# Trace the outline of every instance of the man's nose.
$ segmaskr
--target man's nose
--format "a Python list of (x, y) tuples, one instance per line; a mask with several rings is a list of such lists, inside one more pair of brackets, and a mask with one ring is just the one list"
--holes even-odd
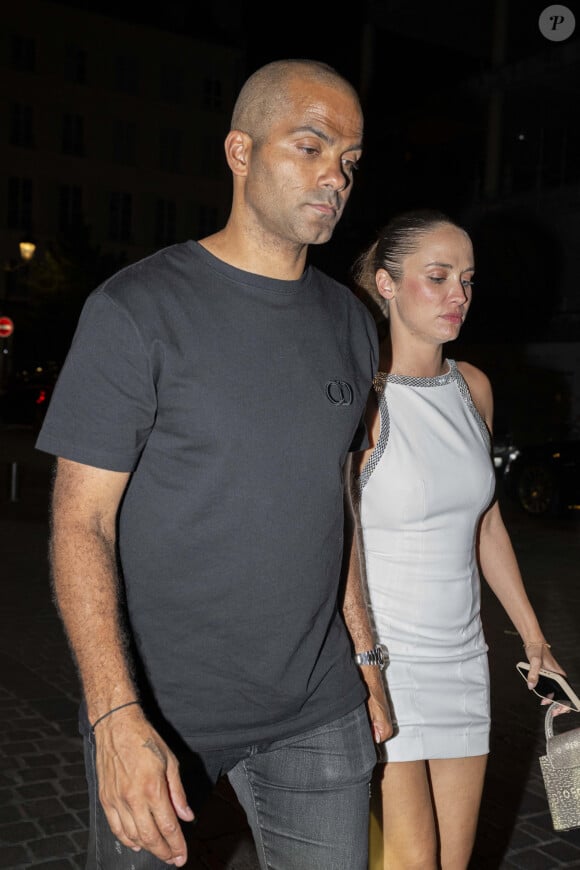
[(342, 161), (337, 163), (330, 164), (327, 169), (323, 174), (321, 182), (323, 186), (331, 188), (334, 192), (340, 192), (347, 189), (350, 184), (350, 180), (346, 174), (342, 165)]

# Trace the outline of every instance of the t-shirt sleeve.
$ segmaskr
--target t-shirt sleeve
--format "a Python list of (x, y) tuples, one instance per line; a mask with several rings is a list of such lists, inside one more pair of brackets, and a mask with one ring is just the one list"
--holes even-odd
[(363, 416), (360, 420), (349, 448), (349, 452), (356, 452), (367, 449), (370, 444), (367, 427)]
[[(379, 355), (379, 347), (377, 330), (375, 322), (369, 311), (365, 309), (364, 313), (365, 317), (367, 334), (369, 343), (369, 374), (371, 382), (377, 372)], [(366, 414), (363, 413), (356, 430), (349, 448), (349, 452), (356, 452), (368, 449), (370, 443), (365, 418)]]
[(71, 346), (58, 379), (36, 443), (36, 449), (84, 464), (115, 471), (130, 471), (134, 469), (154, 422), (156, 409), (156, 394), (149, 351), (130, 312), (99, 288), (89, 296), (83, 308)]

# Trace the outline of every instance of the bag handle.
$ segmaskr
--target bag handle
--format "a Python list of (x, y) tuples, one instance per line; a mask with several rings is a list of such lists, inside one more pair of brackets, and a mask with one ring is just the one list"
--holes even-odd
[(545, 732), (546, 742), (554, 737), (554, 729), (553, 725), (554, 713), (556, 709), (560, 706), (557, 702), (552, 702), (546, 711), (544, 727), (545, 725)]
[(545, 721), (545, 733), (546, 741), (554, 737), (553, 721), (555, 708), (559, 706), (556, 702), (551, 703), (546, 712)]

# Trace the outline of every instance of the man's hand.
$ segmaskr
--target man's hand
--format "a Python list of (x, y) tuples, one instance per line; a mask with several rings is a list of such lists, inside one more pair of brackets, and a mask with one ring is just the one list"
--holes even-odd
[(380, 743), (392, 736), (393, 730), (389, 705), (387, 698), (382, 672), (376, 666), (361, 666), (360, 669), (368, 689), (369, 695), (367, 702), (367, 708), (375, 742)]
[(100, 800), (113, 833), (121, 843), (135, 851), (145, 849), (167, 864), (181, 868), (187, 861), (187, 848), (179, 820), (192, 821), (194, 817), (181, 782), (177, 759), (156, 731), (147, 721), (140, 710), (132, 708), (101, 722), (95, 730), (96, 750), (96, 765)]

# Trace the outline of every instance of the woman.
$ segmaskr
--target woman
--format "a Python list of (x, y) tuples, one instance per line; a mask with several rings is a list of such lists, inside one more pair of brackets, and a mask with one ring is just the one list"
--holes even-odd
[[(427, 210), (404, 213), (389, 222), (373, 245), (355, 262), (354, 275), (360, 288), (367, 291), (388, 318), (388, 335), (381, 345), (380, 367), (367, 413), (372, 446), (356, 458), (353, 476), (353, 501), (359, 524), (370, 605), (379, 642), (386, 647), (390, 656), (386, 676), (392, 706), (394, 736), (384, 744), (382, 784), (384, 868), (466, 869), (473, 847), (489, 747), (490, 709), (487, 648), (480, 617), (480, 580), (478, 565), (520, 635), (531, 666), (529, 686), (536, 685), (539, 666), (565, 673), (553, 657), (526, 593), (515, 554), (494, 495), (495, 475), (490, 453), (493, 409), (492, 390), (487, 376), (473, 365), (444, 358), (443, 345), (457, 338), (471, 303), (474, 271), (473, 247), (468, 234), (443, 213)], [(371, 669), (364, 666), (372, 694)]]

